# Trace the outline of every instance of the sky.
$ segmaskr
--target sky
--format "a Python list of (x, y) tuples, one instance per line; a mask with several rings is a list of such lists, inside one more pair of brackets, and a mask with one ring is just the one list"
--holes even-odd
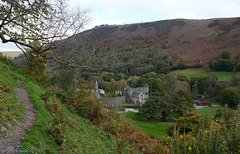
[[(117, 24), (118, 25), (144, 22), (148, 22), (162, 20), (181, 18), (188, 19), (198, 19), (221, 18), (236, 17), (240, 17), (240, 0), (69, 0), (69, 7), (71, 8), (77, 6), (83, 9), (90, 9), (91, 11), (92, 22), (86, 27), (86, 30), (94, 27), (98, 25), (106, 24), (111, 25)], [(4, 44), (0, 43), (0, 51), (18, 50), (14, 44)]]

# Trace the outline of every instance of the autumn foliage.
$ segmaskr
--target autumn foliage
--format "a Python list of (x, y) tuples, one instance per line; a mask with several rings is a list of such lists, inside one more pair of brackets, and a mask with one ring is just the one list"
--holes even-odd
[(159, 143), (159, 140), (155, 139), (151, 139), (147, 134), (140, 130), (131, 122), (114, 111), (111, 111), (104, 108), (93, 98), (93, 94), (87, 90), (85, 85), (82, 85), (79, 91), (73, 92), (65, 103), (75, 108), (79, 114), (87, 118), (89, 122), (109, 133), (117, 138), (118, 142), (118, 147), (117, 151), (120, 152), (123, 147), (129, 146), (132, 150), (134, 152), (140, 151), (144, 153), (160, 153), (164, 151), (168, 151), (168, 148)]

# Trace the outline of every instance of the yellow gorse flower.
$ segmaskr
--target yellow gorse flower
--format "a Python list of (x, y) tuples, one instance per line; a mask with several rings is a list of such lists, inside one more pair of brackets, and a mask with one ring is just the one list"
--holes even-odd
[(181, 138), (184, 136), (180, 135)]
[(192, 149), (189, 145), (188, 150), (192, 150)]

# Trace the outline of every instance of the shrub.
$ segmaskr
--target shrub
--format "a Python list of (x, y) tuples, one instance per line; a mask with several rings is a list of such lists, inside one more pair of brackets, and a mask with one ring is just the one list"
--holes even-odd
[(227, 104), (228, 104), (229, 108), (230, 107), (236, 108), (239, 103), (240, 100), (239, 89), (235, 87), (229, 87), (224, 89), (223, 89), (221, 93), (220, 94), (220, 103), (224, 105)]
[(230, 72), (228, 71), (233, 71), (235, 65), (233, 61), (225, 59), (220, 59), (212, 61), (212, 69), (216, 71), (226, 71)]
[(59, 110), (62, 106), (58, 104), (59, 103), (54, 100), (53, 99), (53, 103), (49, 100), (51, 99), (45, 99), (49, 97), (48, 96), (47, 94), (46, 97), (42, 96), (43, 100), (45, 100), (46, 106), (46, 108), (48, 111), (53, 117), (54, 118), (52, 124), (48, 127), (46, 129), (50, 135), (50, 137), (54, 139), (58, 144), (64, 146), (64, 142), (66, 142), (66, 135), (67, 123), (65, 119), (62, 117), (64, 117), (59, 111)]
[(169, 146), (171, 154), (172, 153), (184, 153), (188, 154), (197, 153), (239, 153), (240, 151), (240, 128), (238, 125), (240, 118), (240, 106), (238, 106), (238, 108), (235, 112), (229, 119), (221, 118), (212, 120), (208, 125), (204, 126), (205, 125), (200, 125), (198, 130), (194, 133), (182, 134), (181, 136), (175, 128), (173, 139), (170, 146)]
[(79, 91), (72, 92), (65, 103), (72, 106), (76, 109), (79, 114), (87, 118), (91, 123), (116, 137), (118, 141), (118, 153), (125, 147), (131, 145), (132, 153), (135, 153), (136, 151), (140, 151), (144, 153), (157, 153), (165, 149), (169, 149), (167, 147), (162, 145), (163, 144), (158, 144), (158, 140), (149, 138), (147, 134), (138, 129), (134, 124), (120, 115), (114, 111), (110, 111), (101, 107), (101, 106), (93, 97), (92, 93), (87, 90), (85, 86), (81, 86)]
[(227, 51), (223, 51), (221, 56), (222, 56), (223, 59), (229, 59), (231, 55), (229, 51), (225, 50)]
[(72, 106), (76, 109), (78, 113), (86, 118), (91, 122), (99, 122), (99, 119), (101, 119), (100, 111), (101, 107), (101, 105), (96, 102), (94, 98), (92, 93), (90, 91), (83, 89), (85, 90), (81, 90), (72, 92), (68, 98), (67, 103), (68, 104)]
[(189, 133), (193, 131), (197, 128), (198, 128), (199, 124), (201, 123), (202, 117), (202, 116), (192, 109), (190, 109), (184, 113), (182, 117), (179, 117), (174, 124), (173, 124), (168, 128), (167, 129), (168, 135), (173, 136), (174, 134), (174, 130), (178, 130), (178, 132), (181, 136), (182, 135), (186, 133)]

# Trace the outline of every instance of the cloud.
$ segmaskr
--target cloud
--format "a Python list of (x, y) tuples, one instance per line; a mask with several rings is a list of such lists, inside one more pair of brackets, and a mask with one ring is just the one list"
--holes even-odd
[[(89, 7), (93, 10), (92, 14), (100, 21), (104, 23), (111, 21), (116, 21), (122, 23), (132, 23), (144, 21), (143, 22), (149, 21), (170, 19), (177, 18), (198, 18), (196, 19), (204, 18), (229, 17), (233, 17), (240, 16), (239, 8), (240, 4), (240, 0), (193, 0), (195, 1), (189, 0), (147, 0), (149, 1), (143, 0), (100, 0), (102, 1), (96, 0), (81, 0), (78, 4), (84, 7)], [(78, 1), (76, 0), (70, 0), (73, 1)]]

